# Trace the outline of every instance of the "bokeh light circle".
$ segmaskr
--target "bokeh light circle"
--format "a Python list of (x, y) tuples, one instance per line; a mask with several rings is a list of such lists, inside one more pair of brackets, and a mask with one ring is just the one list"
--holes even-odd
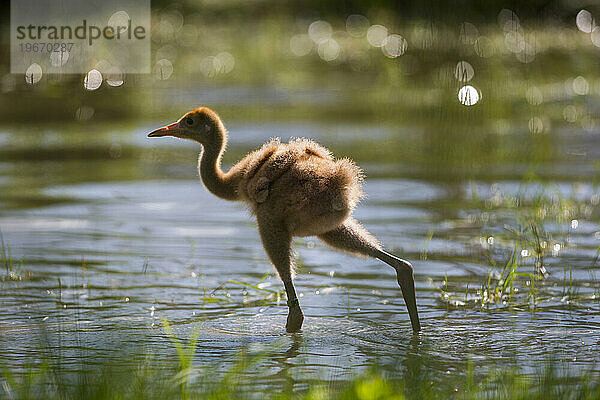
[(40, 81), (43, 75), (41, 66), (36, 63), (32, 63), (27, 69), (25, 73), (25, 77), (26, 83), (30, 84), (34, 84)]
[(404, 54), (407, 48), (407, 41), (400, 35), (397, 34), (387, 35), (382, 44), (382, 50), (385, 55), (390, 58), (395, 58), (400, 56)]
[(91, 69), (86, 75), (84, 79), (84, 88), (91, 91), (96, 90), (100, 87), (103, 79), (101, 72), (96, 69)]
[(173, 66), (171, 62), (167, 59), (159, 59), (155, 65), (154, 70), (154, 74), (157, 79), (162, 80), (166, 80), (170, 78), (173, 72)]
[(371, 46), (376, 47), (382, 47), (384, 41), (388, 35), (388, 29), (381, 25), (372, 25), (367, 32), (367, 40)]
[(341, 48), (337, 42), (333, 39), (326, 39), (328, 40), (321, 41), (318, 46), (318, 51), (319, 57), (325, 61), (330, 62), (336, 60), (339, 56), (341, 52)]
[(455, 69), (454, 74), (456, 79), (461, 82), (468, 82), (473, 78), (474, 74), (474, 69), (471, 64), (466, 61), (459, 61)]
[(354, 14), (347, 17), (346, 22), (346, 29), (349, 34), (354, 37), (364, 37), (370, 25), (369, 21), (364, 15)]
[(471, 106), (477, 104), (480, 99), (480, 95), (477, 89), (470, 85), (466, 85), (461, 88), (458, 93), (458, 99), (460, 103), (467, 106)]

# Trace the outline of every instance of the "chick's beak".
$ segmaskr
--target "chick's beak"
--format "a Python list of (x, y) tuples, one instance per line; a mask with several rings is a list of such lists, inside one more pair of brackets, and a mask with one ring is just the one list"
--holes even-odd
[(179, 122), (176, 122), (162, 127), (151, 132), (146, 136), (148, 137), (154, 137), (173, 136), (178, 137), (178, 135), (181, 131)]

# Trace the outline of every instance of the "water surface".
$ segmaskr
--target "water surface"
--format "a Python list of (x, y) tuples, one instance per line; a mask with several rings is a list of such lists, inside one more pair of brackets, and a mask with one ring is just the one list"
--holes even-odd
[[(24, 263), (0, 283), (0, 347), (15, 367), (42, 354), (40, 336), (61, 353), (65, 368), (76, 368), (82, 352), (101, 362), (122, 357), (129, 348), (149, 348), (156, 356), (175, 357), (160, 322), (164, 318), (171, 322), (178, 337), (187, 338), (193, 326), (201, 327), (195, 362), (227, 368), (241, 349), (269, 349), (266, 366), (253, 377), (267, 386), (285, 381), (301, 387), (311, 380), (345, 380), (377, 361), (392, 374), (425, 367), (441, 371), (459, 371), (470, 358), (481, 371), (510, 364), (530, 369), (551, 358), (567, 365), (572, 372), (597, 371), (600, 358), (600, 288), (592, 266), (600, 241), (597, 176), (598, 134), (558, 131), (541, 139), (519, 131), (502, 136), (487, 133), (504, 150), (550, 140), (554, 152), (518, 152), (503, 161), (493, 157), (484, 162), (486, 149), (467, 141), (455, 145), (455, 155), (436, 155), (434, 141), (447, 140), (438, 133), (378, 124), (267, 123), (241, 124), (230, 125), (232, 144), (224, 162), (230, 163), (272, 136), (310, 136), (326, 144), (339, 156), (351, 155), (367, 171), (366, 198), (354, 215), (393, 252), (415, 264), (418, 304), (424, 332), (414, 337), (392, 269), (376, 260), (357, 259), (328, 248), (313, 237), (295, 241), (299, 271), (295, 281), (306, 318), (301, 334), (285, 334), (286, 308), (281, 285), (261, 246), (255, 223), (242, 205), (217, 199), (205, 190), (196, 176), (196, 148), (190, 143), (173, 139), (151, 140), (143, 135), (152, 125), (72, 127), (65, 131), (49, 126), (27, 131), (18, 127), (5, 127), (0, 134), (0, 227), (15, 264)], [(541, 226), (551, 249), (543, 260), (548, 276), (541, 281), (535, 308), (525, 295), (507, 304), (500, 303), (482, 307), (473, 303), (491, 271), (488, 254), (501, 265), (509, 258), (515, 242), (509, 230), (526, 228), (521, 215), (536, 209), (536, 201), (555, 202), (562, 199), (570, 211), (560, 216), (550, 206)], [(523, 242), (517, 253), (522, 270), (535, 271), (532, 245)], [(504, 204), (520, 198), (520, 212)], [(258, 285), (262, 291), (232, 281)], [(448, 299), (442, 294), (447, 281)]]

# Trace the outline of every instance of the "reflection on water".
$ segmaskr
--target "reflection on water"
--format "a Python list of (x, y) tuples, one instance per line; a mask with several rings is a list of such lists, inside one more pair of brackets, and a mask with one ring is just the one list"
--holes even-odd
[[(299, 272), (296, 283), (306, 317), (302, 334), (285, 335), (286, 303), (277, 295), (282, 286), (266, 259), (253, 221), (241, 205), (222, 201), (209, 194), (195, 178), (195, 149), (188, 143), (165, 141), (151, 148), (143, 138), (143, 128), (132, 128), (129, 135), (114, 136), (110, 131), (100, 131), (92, 140), (65, 150), (61, 133), (46, 135), (44, 143), (10, 130), (0, 135), (0, 143), (11, 143), (0, 166), (0, 228), (10, 247), (18, 280), (6, 279), (0, 283), (0, 345), (16, 364), (34, 355), (42, 332), (62, 351), (65, 368), (76, 366), (81, 349), (105, 359), (117, 358), (116, 348), (147, 346), (157, 354), (173, 356), (159, 319), (171, 320), (176, 336), (186, 338), (194, 325), (202, 327), (195, 358), (197, 363), (233, 363), (238, 350), (250, 348), (270, 348), (265, 370), (255, 377), (265, 385), (290, 381), (301, 387), (312, 379), (344, 380), (377, 361), (393, 374), (431, 368), (441, 371), (456, 371), (469, 358), (484, 369), (513, 363), (531, 369), (551, 356), (567, 363), (572, 370), (588, 369), (600, 361), (598, 284), (590, 267), (599, 243), (598, 191), (589, 159), (569, 156), (570, 148), (584, 147), (589, 154), (599, 153), (600, 147), (586, 135), (569, 135), (569, 147), (546, 155), (537, 172), (552, 182), (551, 188), (535, 181), (522, 183), (523, 164), (507, 162), (494, 171), (488, 168), (500, 163), (494, 158), (472, 170), (473, 181), (464, 179), (465, 171), (448, 165), (468, 165), (467, 161), (439, 158), (440, 167), (424, 161), (409, 165), (401, 160), (407, 146), (415, 151), (410, 160), (433, 160), (434, 140), (402, 129), (370, 128), (372, 144), (361, 148), (360, 136), (352, 129), (293, 124), (285, 131), (290, 137), (312, 132), (340, 155), (351, 154), (367, 170), (366, 199), (355, 215), (393, 251), (414, 261), (423, 331), (417, 338), (412, 335), (407, 314), (392, 272), (380, 262), (354, 258), (329, 249), (312, 237), (297, 241)], [(540, 192), (545, 199), (567, 197), (565, 216), (550, 219), (544, 226), (549, 248), (559, 247), (544, 260), (550, 274), (535, 312), (527, 306), (452, 307), (429, 280), (441, 286), (447, 277), (454, 296), (473, 296), (489, 276), (488, 249), (499, 261), (509, 256), (512, 242), (504, 227), (518, 226), (518, 215), (508, 206), (510, 199), (521, 198), (523, 210), (534, 209)], [(263, 125), (237, 130), (234, 123), (229, 161), (280, 131), (281, 125)], [(565, 302), (562, 297), (568, 289), (581, 295), (576, 302)], [(521, 252), (523, 268), (533, 268), (535, 259)], [(513, 146), (511, 137), (498, 140), (500, 149)], [(230, 281), (261, 285), (259, 290)], [(78, 132), (72, 132), (71, 143), (77, 143)], [(113, 152), (115, 143), (122, 147), (118, 155)], [(551, 202), (545, 212), (555, 213)], [(568, 267), (569, 284), (563, 278)], [(556, 133), (558, 143), (566, 138)]]

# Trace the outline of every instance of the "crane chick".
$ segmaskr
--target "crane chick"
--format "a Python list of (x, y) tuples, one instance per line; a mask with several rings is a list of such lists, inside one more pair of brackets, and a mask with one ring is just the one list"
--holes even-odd
[(407, 307), (413, 330), (417, 332), (420, 328), (416, 302), (413, 268), (410, 263), (383, 250), (379, 241), (350, 215), (362, 197), (362, 172), (350, 159), (334, 159), (329, 150), (309, 139), (296, 139), (284, 144), (277, 139), (267, 142), (261, 148), (250, 153), (225, 172), (221, 168), (221, 159), (227, 143), (227, 130), (217, 113), (206, 107), (201, 107), (188, 112), (176, 122), (148, 133), (148, 137), (172, 136), (197, 142), (202, 146), (198, 164), (199, 174), (205, 187), (216, 196), (227, 200), (244, 202), (256, 218), (263, 246), (285, 287), (289, 310), (286, 326), (287, 332), (296, 332), (301, 329), (304, 318), (292, 280), (294, 275), (292, 247), (292, 237), (316, 236), (332, 247), (357, 255), (376, 258), (393, 267)]

